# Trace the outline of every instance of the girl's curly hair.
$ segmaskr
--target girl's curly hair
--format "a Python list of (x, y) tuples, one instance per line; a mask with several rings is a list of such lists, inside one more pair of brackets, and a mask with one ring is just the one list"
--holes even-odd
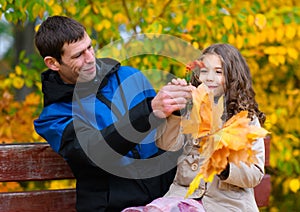
[[(259, 110), (258, 105), (255, 99), (255, 93), (252, 86), (252, 79), (250, 71), (245, 59), (237, 49), (231, 45), (227, 44), (213, 44), (207, 48), (203, 51), (200, 60), (207, 54), (214, 54), (219, 56), (221, 60), (225, 78), (225, 97), (226, 101), (225, 103), (226, 107), (225, 116), (228, 121), (231, 117), (239, 112), (247, 109), (249, 118), (253, 119), (254, 116), (258, 117), (259, 121), (262, 126), (266, 118), (264, 113)], [(191, 82), (194, 86), (198, 86), (201, 82), (200, 83), (198, 79), (197, 74), (193, 73), (191, 80)]]

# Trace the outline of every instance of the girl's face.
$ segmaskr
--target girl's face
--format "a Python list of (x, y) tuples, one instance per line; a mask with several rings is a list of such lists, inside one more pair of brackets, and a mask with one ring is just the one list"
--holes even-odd
[(204, 56), (202, 61), (204, 65), (200, 70), (199, 76), (199, 80), (206, 85), (209, 89), (213, 91), (215, 97), (219, 97), (225, 93), (225, 81), (224, 72), (220, 58), (216, 55), (212, 54), (208, 54)]

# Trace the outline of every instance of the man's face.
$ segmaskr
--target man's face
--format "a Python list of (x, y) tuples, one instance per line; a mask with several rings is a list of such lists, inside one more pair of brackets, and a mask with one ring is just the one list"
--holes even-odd
[(58, 71), (60, 76), (65, 83), (72, 84), (76, 84), (76, 82), (87, 82), (93, 80), (96, 75), (96, 70), (95, 57), (94, 50), (91, 44), (91, 40), (85, 31), (83, 39), (73, 43), (65, 43), (63, 47), (62, 61), (59, 65), (59, 69)]

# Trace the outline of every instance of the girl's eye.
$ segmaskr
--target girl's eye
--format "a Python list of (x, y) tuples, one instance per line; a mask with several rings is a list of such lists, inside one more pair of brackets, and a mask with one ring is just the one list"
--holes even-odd
[(200, 73), (206, 73), (208, 71), (205, 69), (200, 69)]
[(216, 70), (217, 75), (218, 74), (222, 74), (224, 72), (221, 70)]

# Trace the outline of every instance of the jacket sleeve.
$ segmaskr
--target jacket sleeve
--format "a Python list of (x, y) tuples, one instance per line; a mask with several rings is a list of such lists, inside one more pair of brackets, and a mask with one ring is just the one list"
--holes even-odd
[[(249, 166), (246, 164), (241, 162), (239, 167), (232, 163), (229, 164), (229, 173), (228, 177), (224, 180), (221, 181), (240, 187), (245, 188), (252, 188), (259, 184), (264, 175), (265, 153), (264, 141), (262, 137), (256, 141), (254, 141), (252, 149), (256, 152), (257, 162), (256, 164), (252, 164)], [(257, 118), (255, 118), (252, 124), (257, 125), (255, 126), (260, 126), (259, 122)]]
[(151, 107), (149, 105), (150, 99), (146, 99), (140, 103), (136, 106), (129, 110), (129, 114), (125, 115), (120, 119), (114, 123), (100, 130), (95, 129), (94, 127), (82, 120), (74, 118), (72, 125), (68, 126), (65, 131), (65, 138), (72, 135), (72, 134), (76, 134), (76, 137), (84, 150), (90, 155), (99, 155), (96, 157), (103, 157), (110, 156), (115, 155), (116, 157), (120, 157), (125, 155), (131, 150), (153, 131), (158, 125), (162, 123), (163, 119), (159, 119), (153, 115)]
[(156, 137), (156, 145), (160, 148), (167, 151), (178, 151), (183, 146), (184, 142), (184, 135), (180, 133), (180, 128), (181, 116), (172, 115), (167, 118), (165, 122), (158, 127)]

